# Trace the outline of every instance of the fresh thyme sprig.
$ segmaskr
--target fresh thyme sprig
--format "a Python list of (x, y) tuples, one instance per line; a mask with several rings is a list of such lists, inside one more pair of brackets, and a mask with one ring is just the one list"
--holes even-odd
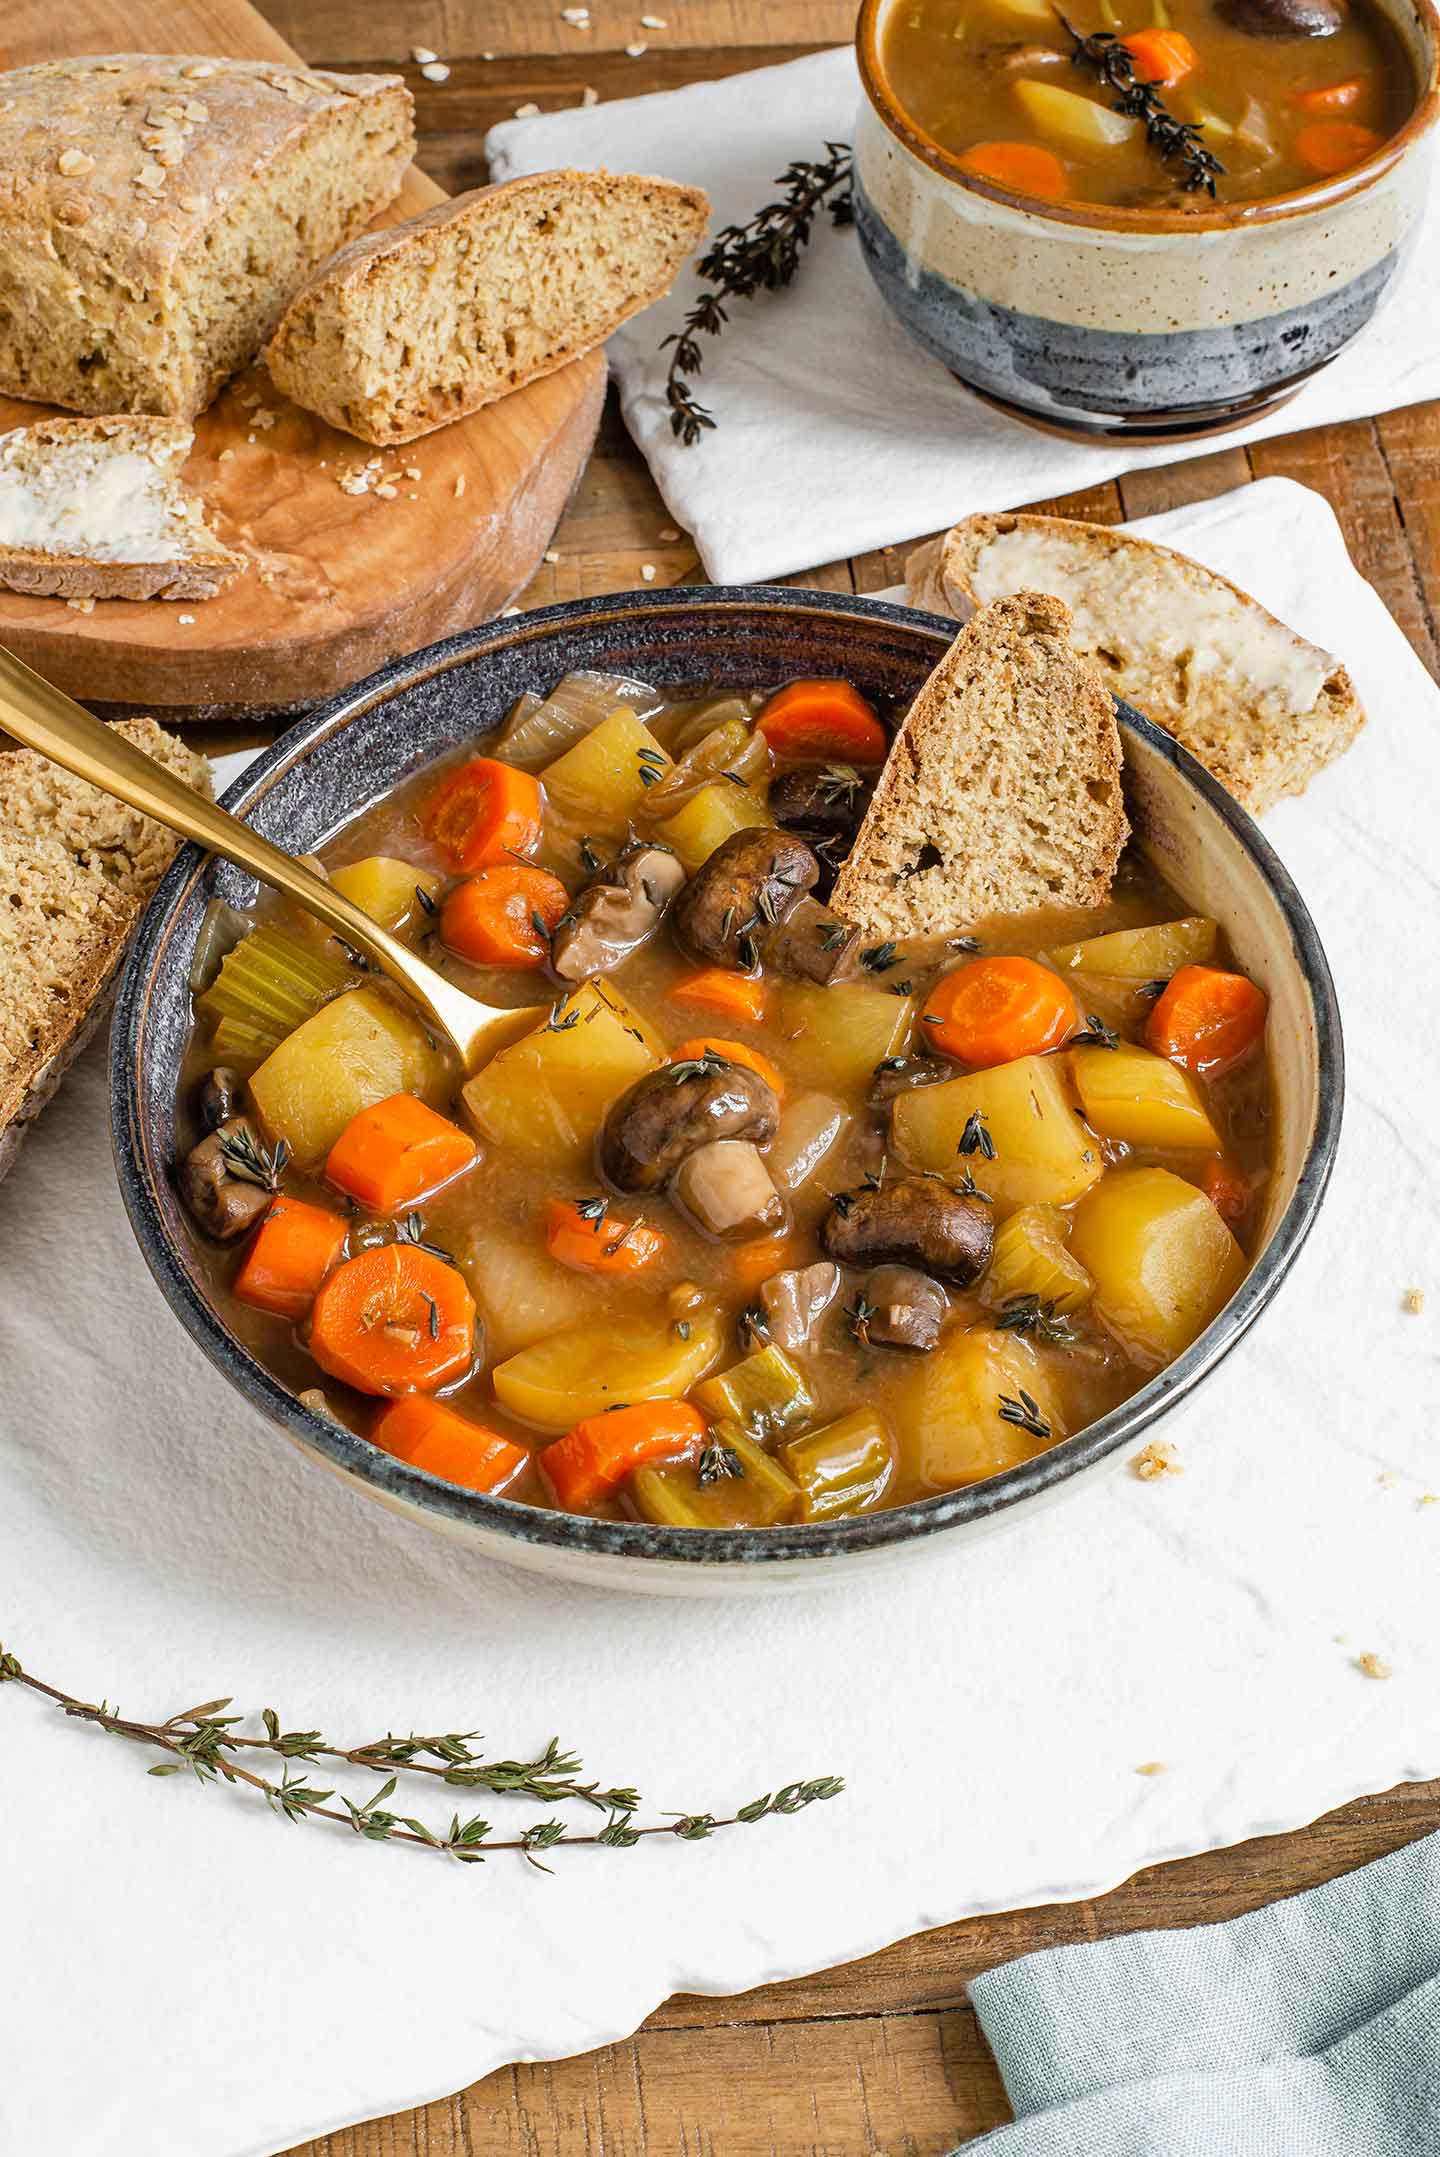
[(1185, 192), (1204, 192), (1215, 198), (1217, 176), (1223, 176), (1226, 168), (1204, 144), (1200, 126), (1180, 120), (1168, 109), (1155, 83), (1137, 79), (1134, 57), (1115, 32), (1102, 30), (1086, 35), (1080, 34), (1057, 7), (1057, 18), (1073, 42), (1071, 64), (1091, 70), (1116, 95), (1115, 110), (1144, 122), (1146, 138), (1162, 162), (1180, 165)]
[[(148, 1771), (157, 1777), (188, 1771), (203, 1785), (220, 1781), (253, 1789), (279, 1815), (291, 1821), (323, 1819), (372, 1840), (419, 1844), (465, 1863), (478, 1863), (494, 1852), (515, 1852), (537, 1866), (536, 1852), (557, 1846), (624, 1848), (662, 1834), (688, 1841), (704, 1839), (717, 1830), (796, 1812), (841, 1794), (844, 1778), (827, 1776), (785, 1784), (726, 1815), (684, 1814), (639, 1826), (633, 1822), (642, 1800), (633, 1788), (579, 1781), (582, 1763), (553, 1739), (533, 1761), (484, 1760), (473, 1750), (477, 1732), (381, 1738), (355, 1748), (336, 1746), (316, 1731), (285, 1731), (273, 1710), (262, 1710), (263, 1737), (241, 1733), (229, 1697), (211, 1700), (153, 1724), (125, 1717), (106, 1703), (86, 1703), (26, 1671), (16, 1655), (0, 1647), (0, 1682), (16, 1682), (54, 1703), (70, 1716), (169, 1756)], [(591, 1834), (573, 1835), (563, 1819), (540, 1820), (509, 1839), (493, 1839), (489, 1820), (455, 1814), (443, 1831), (385, 1809), (404, 1772), (436, 1778), (446, 1785), (526, 1798), (549, 1806), (575, 1800), (607, 1815), (604, 1827)], [(330, 1789), (315, 1788), (294, 1765), (322, 1759), (377, 1772), (391, 1771), (380, 1788), (360, 1804)], [(268, 1754), (284, 1762), (279, 1782), (241, 1763), (241, 1752)]]
[(695, 399), (690, 380), (703, 370), (702, 336), (719, 336), (729, 318), (723, 301), (752, 298), (759, 290), (777, 291), (793, 281), (819, 211), (827, 205), (833, 223), (839, 227), (853, 222), (850, 146), (842, 142), (826, 142), (824, 160), (792, 162), (775, 182), (783, 198), (762, 207), (745, 225), (724, 227), (695, 265), (698, 277), (715, 289), (702, 293), (685, 317), (680, 330), (663, 340), (660, 349), (672, 351), (665, 384), (673, 434), (688, 447), (717, 424), (712, 413)]

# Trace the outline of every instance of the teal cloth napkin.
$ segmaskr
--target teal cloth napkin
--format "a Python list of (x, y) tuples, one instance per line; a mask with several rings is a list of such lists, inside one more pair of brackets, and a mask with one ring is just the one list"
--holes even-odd
[(1001, 2072), (1017, 2121), (967, 2146), (1003, 2157), (1436, 2157), (1440, 2150), (1440, 1835), (1433, 1835), (1328, 1884), (1222, 1925), (1137, 1933), (1114, 1941), (1045, 1951), (992, 1971), (970, 1985), (971, 1998)]

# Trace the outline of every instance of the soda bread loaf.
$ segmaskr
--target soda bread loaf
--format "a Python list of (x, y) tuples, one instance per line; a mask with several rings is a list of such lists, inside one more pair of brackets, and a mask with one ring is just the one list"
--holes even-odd
[(48, 419), (0, 436), (0, 584), (23, 593), (61, 598), (205, 600), (244, 567), (244, 558), (216, 540), (204, 524), (204, 504), (184, 490), (180, 475), (193, 439), (191, 427), (178, 420), (150, 417)]
[(1295, 634), (1231, 582), (1172, 549), (1108, 528), (1034, 514), (974, 515), (909, 557), (907, 577), (912, 603), (967, 620), (976, 607), (1022, 589), (1052, 592), (1073, 611), (1073, 644), (1110, 688), (1180, 740), (1254, 814), (1286, 795), (1301, 793), (1316, 771), (1347, 749), (1364, 723), (1363, 709), (1344, 667), (1333, 656)]
[(330, 74), (269, 62), (129, 54), (49, 61), (0, 75), (0, 392), (97, 415), (136, 411), (190, 419), (209, 404), (226, 377), (251, 359), (304, 279), (394, 197), (413, 150), (412, 101), (399, 77)]
[[(27, 1128), (97, 1025), (130, 930), (179, 844), (168, 832), (27, 750), (0, 755), (0, 889), (7, 903), (0, 905), (0, 1177), (9, 1168)], [(202, 758), (146, 718), (120, 723), (119, 731), (208, 795), (209, 768)]]
[(404, 443), (464, 416), (602, 344), (620, 324), (663, 294), (704, 234), (709, 202), (698, 189), (635, 175), (560, 171), (525, 177), (461, 195), (400, 226), (353, 241), (294, 298), (265, 354), (273, 379), (288, 397), (376, 447)]
[(961, 631), (917, 696), (896, 737), (829, 905), (838, 916), (884, 938), (956, 933), (994, 915), (1040, 907), (1088, 907), (1106, 899), (1128, 831), (1121, 789), (1121, 747), (1112, 698), (1070, 648), (1070, 612), (1060, 600), (1028, 592), (987, 605)]

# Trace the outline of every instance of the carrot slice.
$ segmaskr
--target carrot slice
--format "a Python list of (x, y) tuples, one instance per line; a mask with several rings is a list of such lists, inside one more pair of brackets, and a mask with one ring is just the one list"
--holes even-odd
[(234, 1295), (252, 1308), (292, 1319), (303, 1318), (326, 1276), (342, 1254), (347, 1234), (347, 1223), (331, 1211), (285, 1196), (275, 1197), (256, 1230), (234, 1284)]
[(921, 1023), (932, 1047), (973, 1067), (985, 1067), (1048, 1051), (1059, 1046), (1079, 1025), (1079, 1013), (1071, 992), (1051, 970), (1026, 957), (994, 957), (973, 959), (944, 976), (928, 994)]
[(1367, 86), (1367, 78), (1357, 76), (1296, 92), (1291, 101), (1297, 107), (1307, 112), (1330, 115), (1346, 112), (1358, 103)]
[(848, 681), (837, 679), (804, 679), (791, 683), (769, 699), (756, 721), (771, 750), (778, 756), (809, 759), (836, 758), (859, 764), (883, 762), (889, 740), (872, 707)]
[(315, 1362), (330, 1375), (362, 1393), (381, 1396), (434, 1391), (465, 1376), (474, 1356), (475, 1306), (462, 1274), (437, 1256), (414, 1245), (395, 1243), (368, 1249), (337, 1267), (322, 1285), (311, 1312), (309, 1346)]
[(708, 967), (688, 976), (672, 985), (666, 993), (670, 1000), (698, 1005), (718, 1012), (730, 1019), (756, 1024), (763, 1022), (770, 999), (769, 987), (759, 978), (719, 967)]
[(1195, 47), (1183, 33), (1172, 29), (1151, 28), (1122, 37), (1118, 42), (1133, 55), (1137, 80), (1159, 87), (1174, 87), (1198, 65), (1198, 57)]
[(1043, 146), (1016, 141), (994, 140), (972, 144), (957, 160), (964, 171), (1014, 193), (1056, 200), (1066, 199), (1070, 192), (1067, 170), (1059, 157)]
[(1311, 172), (1320, 177), (1336, 176), (1361, 163), (1382, 146), (1383, 137), (1375, 130), (1357, 123), (1341, 120), (1323, 120), (1303, 129), (1295, 139), (1295, 153)]
[(541, 795), (538, 781), (532, 775), (490, 757), (472, 759), (442, 782), (431, 796), (426, 808), (426, 831), (456, 872), (467, 873), (517, 855), (533, 854), (541, 838)]
[(475, 965), (543, 966), (549, 956), (550, 937), (569, 904), (569, 895), (559, 878), (527, 864), (509, 861), (484, 869), (457, 887), (443, 905), (439, 930), (445, 944)]
[(737, 1041), (714, 1037), (692, 1037), (672, 1050), (666, 1060), (671, 1063), (700, 1060), (708, 1053), (747, 1067), (765, 1080), (779, 1100), (783, 1101), (785, 1093), (785, 1080), (776, 1065), (759, 1050)]
[(795, 1248), (794, 1237), (782, 1234), (757, 1239), (737, 1246), (730, 1254), (731, 1267), (736, 1287), (747, 1294), (786, 1266)]
[(1206, 1160), (1201, 1172), (1200, 1187), (1210, 1199), (1223, 1220), (1233, 1228), (1243, 1221), (1250, 1211), (1253, 1194), (1249, 1180), (1228, 1157), (1217, 1155)]
[(632, 1274), (646, 1269), (658, 1261), (667, 1247), (663, 1233), (645, 1224), (616, 1218), (607, 1209), (596, 1211), (599, 1201), (590, 1201), (585, 1209), (576, 1201), (553, 1199), (547, 1202), (545, 1217), (546, 1248), (552, 1258), (576, 1270), (612, 1274)]
[(671, 1461), (698, 1453), (709, 1429), (702, 1413), (684, 1400), (656, 1400), (619, 1408), (588, 1417), (547, 1447), (540, 1457), (541, 1470), (562, 1509), (575, 1511), (611, 1494), (638, 1467), (660, 1461)]
[(1215, 1080), (1233, 1070), (1255, 1050), (1264, 1034), (1268, 1005), (1265, 994), (1243, 975), (1192, 964), (1181, 968), (1171, 979), (1153, 1007), (1146, 1027), (1146, 1046), (1200, 1076)]
[(393, 1213), (441, 1187), (471, 1164), (478, 1150), (473, 1138), (410, 1094), (397, 1093), (358, 1112), (331, 1149), (326, 1164), (327, 1180), (375, 1213)]
[(517, 1479), (531, 1457), (525, 1448), (463, 1416), (444, 1403), (414, 1393), (385, 1404), (372, 1419), (369, 1432), (372, 1441), (394, 1456), (457, 1486), (497, 1494)]

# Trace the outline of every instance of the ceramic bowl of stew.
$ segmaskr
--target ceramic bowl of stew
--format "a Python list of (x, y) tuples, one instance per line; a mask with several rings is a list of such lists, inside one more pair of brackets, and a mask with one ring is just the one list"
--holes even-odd
[[(1159, 8), (1129, 0), (1056, 12), (1040, 0), (863, 0), (856, 35), (863, 94), (855, 135), (855, 213), (863, 255), (882, 295), (909, 332), (971, 389), (1019, 418), (1072, 435), (1165, 439), (1223, 430), (1275, 408), (1362, 332), (1402, 273), (1424, 211), (1433, 151), (1440, 21), (1430, 0), (1176, 0)], [(1125, 74), (1154, 85), (1167, 113), (1222, 170), (1159, 155), (1141, 116), (1120, 111), (1124, 90), (1076, 58), (1076, 41), (1098, 37)]]
[[(883, 741), (952, 639), (954, 623), (876, 601), (755, 586), (642, 592), (585, 600), (478, 627), (391, 665), (295, 725), (233, 786), (226, 804), (290, 852), (319, 854), (336, 880), (480, 995), (517, 1005), (515, 1040), (467, 1082), (411, 1013), (366, 976), (332, 980), (276, 1052), (245, 1038), (256, 1012), (223, 1000), (206, 944), (215, 921), (259, 915), (246, 941), (220, 940), (256, 976), (283, 919), (241, 872), (191, 849), (179, 855), (139, 926), (113, 1028), (111, 1108), (119, 1180), (141, 1250), (183, 1327), (237, 1390), (308, 1455), (410, 1520), (458, 1538), (477, 1554), (589, 1584), (671, 1594), (763, 1593), (947, 1552), (1122, 1464), (1229, 1352), (1275, 1293), (1317, 1215), (1338, 1137), (1343, 1080), (1340, 1024), (1326, 962), (1302, 899), (1251, 819), (1181, 746), (1139, 714), (1119, 706), (1131, 840), (1108, 906), (980, 924), (983, 953), (1044, 953), (1046, 983), (1071, 982), (1087, 1045), (997, 1070), (945, 1062), (909, 1090), (940, 984), (975, 958), (970, 938), (932, 950), (871, 946), (828, 985), (781, 964), (763, 921), (719, 913), (704, 935), (761, 939), (768, 1007), (736, 1005), (749, 954), (725, 977), (726, 1009), (694, 999), (694, 918), (663, 920), (622, 966), (573, 986), (542, 966), (489, 964), (497, 917), (470, 908), (453, 815), (476, 760), (494, 750), (544, 771), (544, 841), (512, 848), (565, 880), (571, 936), (606, 856), (644, 819), (698, 894), (718, 833), (754, 836), (798, 754), (755, 725), (783, 684), (834, 680)], [(801, 1273), (898, 1170), (875, 1123), (878, 1084), (929, 1207), (980, 1217), (988, 1274), (952, 1264), (940, 1345), (881, 1345), (866, 1258), (799, 1346), (766, 1293), (782, 1268)], [(1072, 1082), (1099, 1123), (1117, 1037), (1144, 1038), (1165, 974), (1200, 957), (1242, 973), (1267, 999), (1262, 1046), (1214, 1085), (1163, 1066), (1163, 1115), (1214, 1122), (1197, 1155), (1190, 1126), (1148, 1132), (1159, 1147), (1100, 1145), (1069, 1103)], [(705, 1189), (616, 1167), (615, 1117), (707, 1083), (717, 1054), (720, 1090), (774, 1082), (779, 1124), (751, 1130), (780, 1206), (714, 1218)], [(236, 1101), (212, 1102), (220, 1051), (249, 1073), (246, 1110), (294, 1141), (275, 1206), (331, 1228), (307, 1294), (260, 1254), (270, 1214), (239, 1240), (216, 1241), (187, 1207), (189, 1162)], [(1144, 1325), (1172, 1326), (1188, 1288), (1108, 1337), (1068, 1294), (1082, 1252), (1100, 1280), (1116, 1218), (1081, 1220), (1093, 1191), (1162, 1196), (1183, 1240), (1199, 1230), (1208, 1300), (1153, 1354)], [(443, 1130), (481, 1132), (481, 1152), (418, 1203), (382, 1186), (355, 1134), (392, 1083), (423, 1096)], [(622, 1400), (662, 1391), (698, 1402), (718, 1453), (687, 1445), (604, 1487), (578, 1480), (570, 1424), (623, 1434)], [(355, 1266), (425, 1272), (414, 1312), (366, 1307), (345, 1336), (366, 1370), (334, 1359), (336, 1285)], [(720, 737), (725, 769), (647, 810), (650, 787)], [(1043, 1109), (1051, 1154), (1043, 1187), (1014, 1182)], [(456, 1309), (473, 1299), (483, 1329), (443, 1371)], [(586, 1232), (613, 1257), (640, 1233), (635, 1270), (596, 1276)], [(336, 956), (297, 915), (302, 975)], [(850, 798), (828, 759), (813, 823)], [(996, 1298), (1001, 1237), (1022, 1290)], [(532, 932), (523, 905), (504, 929), (512, 959)], [(429, 1375), (375, 1380), (376, 1356)], [(397, 1040), (406, 1077), (373, 1081)], [(625, 1121), (624, 1162), (654, 1160)], [(1039, 1256), (1017, 1229), (1041, 1220)]]

